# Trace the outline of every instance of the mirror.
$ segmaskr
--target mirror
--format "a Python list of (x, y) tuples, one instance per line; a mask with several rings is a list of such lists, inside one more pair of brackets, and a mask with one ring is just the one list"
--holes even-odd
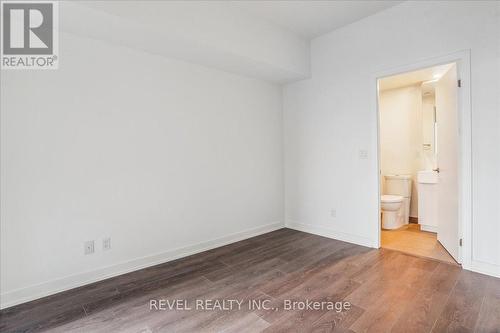
[(435, 164), (435, 157), (437, 153), (436, 148), (437, 131), (435, 97), (435, 85), (436, 81), (428, 81), (422, 83), (421, 92), (422, 90), (422, 150), (426, 160), (426, 164), (429, 168), (433, 168)]

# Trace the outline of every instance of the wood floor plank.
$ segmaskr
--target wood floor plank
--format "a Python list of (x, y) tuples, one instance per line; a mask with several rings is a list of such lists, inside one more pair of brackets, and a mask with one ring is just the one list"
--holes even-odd
[(483, 275), (463, 270), (460, 274), (457, 283), (451, 293), (447, 303), (440, 317), (433, 328), (431, 332), (446, 332), (453, 331), (472, 332), (477, 322), (485, 294), (485, 286), (488, 282), (488, 278)]
[[(285, 301), (296, 302), (312, 301), (323, 302), (340, 302), (355, 289), (359, 287), (358, 283), (352, 280), (343, 278), (337, 275), (324, 275), (318, 274), (313, 277), (305, 281), (294, 288), (275, 298), (273, 305), (277, 307), (279, 311), (269, 312), (261, 312), (260, 315), (263, 319), (271, 323), (275, 323), (280, 321), (287, 320), (284, 318), (291, 318), (302, 312), (300, 311), (284, 309)], [(323, 315), (326, 311), (320, 311)], [(278, 324), (280, 327), (282, 324)]]
[(335, 311), (328, 311), (318, 319), (312, 324), (311, 330), (315, 332), (334, 332), (336, 333), (353, 332), (348, 328), (363, 314), (364, 310), (360, 308), (352, 305), (348, 311), (343, 311), (339, 312)]
[(409, 333), (430, 332), (435, 323), (441, 314), (448, 300), (450, 294), (455, 285), (461, 270), (456, 266), (445, 264), (440, 264), (422, 287), (414, 300), (408, 304), (397, 322), (392, 329), (392, 332), (407, 332)]
[[(285, 228), (215, 249), (119, 276), (0, 311), (0, 332), (80, 332), (84, 333), (143, 332), (307, 332), (440, 332), (451, 331), (500, 333), (500, 279), (465, 271), (458, 267), (386, 249), (372, 249)], [(242, 309), (214, 310), (193, 308), (189, 310), (151, 308), (151, 301), (180, 299), (192, 306), (199, 300), (219, 301), (232, 299), (242, 301)], [(350, 302), (351, 309), (338, 312), (326, 309), (297, 308), (285, 311), (284, 304), (288, 301), (304, 302), (308, 300), (322, 302)], [(248, 301), (265, 302), (270, 308), (253, 308)]]
[(0, 331), (3, 332), (23, 332), (27, 333), (32, 332), (37, 332), (47, 330), (78, 319), (85, 317), (85, 313), (82, 307), (77, 307), (71, 308), (65, 311), (55, 313), (46, 313), (41, 316), (37, 317), (25, 317), (25, 320), (16, 322), (15, 326), (6, 324)]
[(355, 332), (389, 332), (402, 313), (404, 306), (412, 302), (417, 290), (404, 286), (387, 286), (382, 295), (372, 303), (364, 307), (364, 313), (349, 327)]
[(390, 290), (397, 287), (400, 287), (399, 283), (401, 282), (401, 274), (405, 274), (407, 270), (411, 267), (411, 261), (407, 257), (397, 253), (396, 255), (388, 257), (385, 261), (378, 263), (366, 271), (370, 273), (369, 278), (363, 277), (360, 282), (358, 279), (353, 279), (362, 285), (359, 288), (346, 298), (353, 304), (365, 309), (376, 303), (379, 300)]
[(150, 293), (134, 295), (137, 297), (128, 299), (123, 302), (109, 304), (109, 308), (104, 306), (83, 318), (64, 325), (54, 330), (56, 332), (76, 332), (88, 330), (86, 332), (121, 332), (130, 327), (148, 327), (159, 320), (168, 320), (170, 317), (172, 321), (177, 317), (187, 314), (180, 311), (151, 311), (149, 304), (151, 299), (190, 299), (202, 294), (213, 287), (213, 283), (201, 277), (199, 277), (174, 285), (170, 285)]
[(295, 332), (300, 333), (309, 331), (313, 325), (315, 321), (319, 319), (326, 311), (304, 310), (291, 313), (284, 317), (280, 320), (274, 323), (264, 330), (263, 332), (276, 333), (280, 333)]
[(265, 321), (255, 314), (251, 313), (246, 316), (230, 326), (226, 328), (221, 332), (226, 333), (251, 333), (264, 331), (264, 330), (271, 325)]
[(237, 252), (227, 254), (218, 258), (222, 262), (230, 266), (242, 264), (246, 262), (249, 264), (276, 257), (277, 255), (288, 251), (292, 251), (304, 241), (311, 244), (312, 240), (307, 240), (311, 236), (306, 234), (293, 234), (285, 236), (281, 239), (272, 241), (268, 243), (259, 245), (247, 251)]
[[(312, 264), (309, 263), (305, 264), (301, 270), (297, 270), (291, 273), (283, 275), (280, 279), (276, 279), (260, 287), (261, 291), (274, 297), (278, 297), (295, 288), (306, 281), (311, 278), (316, 274), (324, 270), (341, 272), (345, 272), (347, 262), (344, 266), (343, 261), (349, 259), (350, 255), (355, 255), (361, 252), (366, 252), (364, 248), (357, 246), (351, 246), (347, 247), (341, 247), (332, 253), (324, 257)], [(282, 270), (282, 267), (277, 268)]]
[(475, 332), (480, 333), (500, 333), (500, 279), (489, 278), (489, 280), (486, 286), (485, 294), (475, 331)]
[(279, 269), (283, 271), (289, 273), (298, 271), (312, 266), (316, 266), (316, 263), (321, 262), (325, 258), (335, 253), (340, 250), (349, 246), (349, 244), (342, 242), (334, 243), (328, 242), (322, 243), (318, 242), (315, 247), (310, 248), (304, 253), (292, 253), (292, 259), (289, 259), (286, 264), (283, 264)]

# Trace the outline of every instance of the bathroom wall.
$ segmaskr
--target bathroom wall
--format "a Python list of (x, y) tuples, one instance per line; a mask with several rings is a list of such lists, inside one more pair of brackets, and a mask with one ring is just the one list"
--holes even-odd
[[(420, 85), (413, 85), (411, 86), (381, 91), (379, 95), (380, 125), (381, 170), (382, 175), (391, 174), (407, 174), (412, 175), (413, 180), (412, 187), (412, 194), (410, 206), (410, 216), (414, 217), (418, 217), (418, 202), (416, 180), (416, 173), (420, 170), (422, 150), (422, 94)], [(383, 176), (382, 178), (382, 194), (384, 192)]]

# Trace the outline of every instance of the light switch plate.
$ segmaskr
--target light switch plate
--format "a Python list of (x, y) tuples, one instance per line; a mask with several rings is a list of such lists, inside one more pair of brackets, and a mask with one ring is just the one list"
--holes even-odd
[(368, 151), (364, 149), (360, 149), (358, 155), (359, 153), (359, 159), (367, 159), (368, 157)]

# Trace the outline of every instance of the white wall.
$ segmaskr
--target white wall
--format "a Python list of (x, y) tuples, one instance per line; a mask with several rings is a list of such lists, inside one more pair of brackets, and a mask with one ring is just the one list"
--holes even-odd
[[(500, 105), (500, 2), (477, 2), (411, 1), (399, 5), (312, 40), (312, 79), (287, 85), (284, 92), (285, 144), (285, 210), (287, 224), (293, 227), (323, 233), (335, 237), (373, 246), (377, 243), (373, 222), (378, 211), (378, 189), (376, 153), (376, 112), (374, 102), (374, 76), (382, 71), (467, 49), (471, 50), (472, 137), (473, 161), (473, 238), (464, 241), (472, 243), (472, 260), (469, 268), (500, 276)], [(359, 159), (359, 149), (368, 151), (368, 159)], [(330, 215), (331, 208), (336, 208), (336, 218)]]
[[(282, 95), (280, 86), (256, 80), (67, 34), (60, 34), (60, 69), (51, 71), (1, 71), (1, 302), (6, 306), (112, 275), (280, 227), (283, 220)], [(96, 241), (96, 254), (83, 256), (83, 242), (92, 239)], [(102, 238), (112, 237), (112, 250), (102, 252)]]
[[(422, 93), (420, 85), (411, 86), (381, 91), (379, 95), (380, 128), (379, 132), (380, 142), (380, 167), (382, 175), (395, 174), (404, 174), (411, 175), (413, 180), (412, 185), (412, 192), (410, 204), (410, 216), (414, 217), (418, 217), (418, 193), (416, 183), (416, 176), (418, 171), (421, 170), (422, 150)], [(383, 187), (383, 176), (381, 178)], [(381, 193), (385, 193), (383, 188)]]

